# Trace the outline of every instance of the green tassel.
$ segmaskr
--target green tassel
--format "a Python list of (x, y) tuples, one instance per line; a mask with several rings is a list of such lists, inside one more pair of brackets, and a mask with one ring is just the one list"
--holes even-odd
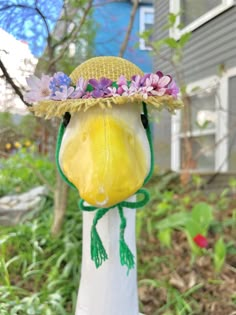
[(109, 210), (109, 208), (105, 209), (99, 209), (96, 213), (94, 218), (93, 223), (91, 230), (91, 249), (90, 247), (91, 254), (91, 258), (95, 263), (96, 268), (100, 267), (104, 261), (108, 259), (108, 256), (102, 242), (100, 237), (97, 231), (96, 226), (98, 222)]
[(96, 268), (100, 267), (104, 261), (108, 259), (108, 258), (107, 254), (100, 237), (95, 227), (92, 227), (91, 234), (91, 258), (95, 263)]
[(120, 261), (122, 266), (126, 265), (128, 269), (128, 272), (135, 266), (134, 257), (133, 253), (132, 253), (124, 240), (125, 239), (120, 239)]
[(123, 210), (121, 205), (118, 205), (119, 213), (121, 219), (120, 230), (120, 261), (122, 266), (126, 265), (128, 269), (128, 273), (135, 265), (134, 256), (133, 254), (126, 243), (124, 239), (124, 234), (126, 226), (126, 219), (124, 216)]

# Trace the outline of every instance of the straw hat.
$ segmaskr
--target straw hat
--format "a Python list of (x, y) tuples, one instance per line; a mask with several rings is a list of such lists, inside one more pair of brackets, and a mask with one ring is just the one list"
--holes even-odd
[[(131, 95), (120, 95), (105, 97), (91, 98), (93, 97), (85, 98), (68, 98), (64, 100), (56, 100), (48, 99), (39, 101), (36, 105), (32, 106), (30, 110), (37, 116), (45, 117), (47, 119), (54, 117), (61, 117), (67, 112), (73, 113), (79, 111), (85, 111), (94, 106), (99, 106), (102, 108), (112, 108), (113, 105), (124, 105), (127, 103), (134, 103), (138, 104), (144, 102), (148, 105), (150, 105), (159, 110), (165, 108), (172, 112), (176, 109), (182, 107), (182, 102), (175, 97), (166, 94), (161, 96), (149, 95), (145, 98), (140, 94), (133, 94)], [(95, 57), (90, 59), (76, 67), (70, 76), (73, 85), (75, 86), (79, 78), (82, 78), (86, 80), (94, 79), (99, 80), (102, 78), (106, 78), (116, 82), (122, 75), (130, 82), (134, 75), (145, 76), (141, 69), (136, 66), (136, 65), (125, 59), (117, 57), (105, 56), (107, 57)]]

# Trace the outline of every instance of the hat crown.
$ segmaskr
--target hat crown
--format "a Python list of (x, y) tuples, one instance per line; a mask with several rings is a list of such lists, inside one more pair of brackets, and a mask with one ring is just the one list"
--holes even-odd
[(95, 57), (88, 60), (83, 63), (74, 69), (70, 76), (74, 85), (80, 77), (81, 77), (87, 80), (92, 79), (100, 79), (104, 77), (114, 81), (118, 80), (121, 75), (125, 76), (127, 80), (131, 80), (132, 75), (144, 75), (143, 71), (135, 65), (129, 61), (119, 57), (106, 56), (102, 57)]

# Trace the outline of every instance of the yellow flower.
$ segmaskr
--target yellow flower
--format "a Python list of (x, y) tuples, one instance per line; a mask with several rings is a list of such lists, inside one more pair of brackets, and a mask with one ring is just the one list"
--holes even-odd
[(17, 142), (14, 142), (15, 149), (16, 148), (20, 148), (21, 146), (21, 144), (20, 143), (16, 141)]
[(30, 140), (26, 140), (24, 144), (26, 148), (27, 147), (30, 147), (32, 143), (31, 142)]
[(12, 146), (11, 143), (7, 143), (5, 146), (6, 149), (9, 150), (13, 147)]

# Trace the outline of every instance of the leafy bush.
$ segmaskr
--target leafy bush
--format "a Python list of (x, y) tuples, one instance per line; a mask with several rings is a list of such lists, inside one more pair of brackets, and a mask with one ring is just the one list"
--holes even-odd
[[(48, 199), (38, 218), (26, 222), (15, 227), (1, 227), (0, 234), (0, 311), (1, 315), (35, 315), (39, 314), (52, 315), (68, 315), (73, 313), (75, 309), (77, 290), (80, 274), (82, 221), (81, 214), (77, 206), (78, 195), (74, 191), (70, 191), (66, 216), (62, 232), (59, 238), (53, 238), (50, 234), (53, 212), (53, 203), (52, 198)], [(0, 180), (0, 195), (26, 191), (35, 186), (42, 184), (42, 179), (53, 187), (55, 181), (54, 164), (46, 157), (40, 156), (31, 150), (22, 149), (7, 159), (1, 159)]]
[(33, 148), (27, 149), (23, 148), (16, 153), (11, 155), (8, 159), (0, 159), (0, 197), (7, 194), (12, 194), (26, 191), (30, 189), (35, 186), (45, 184), (42, 180), (42, 177), (49, 184), (52, 186), (55, 184), (54, 165), (47, 157), (41, 156), (34, 152)]
[(67, 211), (65, 222), (62, 232), (59, 238), (52, 238), (50, 231), (52, 219), (52, 203), (49, 201), (39, 217), (31, 222), (27, 222), (16, 227), (6, 228), (1, 228), (0, 236), (0, 305), (1, 315), (35, 315), (39, 314), (58, 315), (70, 315), (75, 311), (77, 291), (79, 282), (82, 245), (81, 237), (82, 231), (82, 226), (81, 213), (75, 206)]

